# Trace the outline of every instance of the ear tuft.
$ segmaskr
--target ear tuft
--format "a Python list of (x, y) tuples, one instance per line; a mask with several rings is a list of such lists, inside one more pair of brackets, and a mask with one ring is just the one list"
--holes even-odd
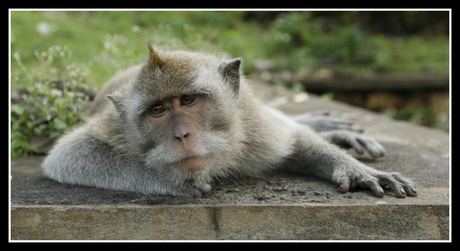
[(109, 94), (105, 96), (114, 104), (114, 105), (117, 111), (121, 114), (123, 110), (122, 107), (123, 107), (122, 102), (122, 97), (119, 95), (113, 94)]
[(233, 89), (235, 93), (235, 95), (238, 95), (239, 91), (240, 81), (240, 70), (241, 60), (240, 58), (236, 58), (231, 60), (227, 62), (221, 63), (218, 68), (219, 71), (223, 78), (230, 84)]
[(150, 44), (149, 45), (150, 55), (149, 59), (148, 64), (149, 65), (153, 68), (160, 66), (164, 64), (164, 60), (160, 58), (159, 54), (158, 54), (157, 50), (154, 45)]

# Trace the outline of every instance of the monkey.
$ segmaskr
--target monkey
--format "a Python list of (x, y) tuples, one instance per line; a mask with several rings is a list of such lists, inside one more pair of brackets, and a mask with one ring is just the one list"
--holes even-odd
[(217, 179), (229, 177), (260, 177), (265, 173), (273, 171), (284, 171), (319, 177), (337, 184), (339, 192), (345, 193), (358, 186), (370, 190), (378, 197), (384, 196), (384, 188), (389, 187), (396, 197), (417, 196), (415, 185), (409, 180), (396, 173), (386, 173), (367, 166), (337, 146), (342, 144), (353, 147), (358, 153), (369, 152), (375, 157), (384, 156), (384, 150), (381, 145), (350, 130), (321, 131), (321, 126), (312, 119), (294, 119), (277, 110), (265, 106), (251, 89), (242, 71), (242, 58), (228, 59), (205, 53), (189, 51), (162, 51), (149, 44), (149, 56), (145, 63), (133, 67), (109, 80), (95, 98), (90, 118), (58, 140), (41, 165), (45, 176), (58, 182), (154, 195), (185, 196), (199, 196), (210, 191), (212, 182)]

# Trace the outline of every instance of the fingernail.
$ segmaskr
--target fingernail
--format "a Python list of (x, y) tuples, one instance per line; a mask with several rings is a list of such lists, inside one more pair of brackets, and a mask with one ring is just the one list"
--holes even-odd
[(343, 188), (344, 190), (344, 185), (341, 185), (338, 189), (338, 191), (342, 193), (346, 193), (347, 191), (346, 189), (344, 192)]

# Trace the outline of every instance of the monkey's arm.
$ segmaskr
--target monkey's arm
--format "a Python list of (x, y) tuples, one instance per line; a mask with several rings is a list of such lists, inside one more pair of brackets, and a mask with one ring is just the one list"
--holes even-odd
[(50, 152), (42, 164), (45, 176), (63, 183), (91, 186), (96, 187), (117, 190), (137, 192), (146, 194), (167, 195), (198, 195), (210, 188), (180, 187), (172, 184), (160, 176), (151, 169), (145, 167), (143, 163), (136, 159), (126, 154), (120, 154), (107, 144), (92, 136), (84, 126), (77, 129), (61, 138)]
[(352, 188), (358, 186), (372, 190), (378, 196), (383, 196), (384, 192), (382, 186), (389, 186), (397, 197), (416, 196), (417, 193), (412, 183), (395, 173), (387, 173), (376, 170), (365, 165), (344, 152), (335, 146), (330, 144), (320, 137), (309, 128), (301, 125), (295, 130), (293, 137), (294, 142), (294, 151), (293, 156), (288, 159), (293, 160), (286, 166), (294, 171), (325, 178), (341, 185), (339, 189), (342, 193), (348, 192)]
[(370, 138), (363, 136), (357, 133), (365, 130), (354, 125), (352, 121), (324, 116), (329, 111), (325, 110), (321, 110), (297, 116), (293, 118), (287, 116), (279, 111), (267, 106), (267, 110), (284, 124), (290, 127), (297, 127), (298, 124), (306, 125), (315, 131), (324, 139), (329, 143), (338, 145), (342, 147), (349, 148), (351, 147), (360, 155), (367, 151), (372, 157), (377, 158), (385, 156), (385, 151), (384, 147), (374, 140)]

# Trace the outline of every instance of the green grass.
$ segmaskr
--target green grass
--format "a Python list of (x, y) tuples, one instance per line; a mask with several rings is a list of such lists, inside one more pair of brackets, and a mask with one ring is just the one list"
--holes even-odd
[[(29, 68), (34, 67), (37, 63), (34, 51), (45, 51), (53, 45), (67, 46), (72, 52), (74, 63), (87, 65), (90, 69), (87, 79), (90, 85), (100, 86), (116, 71), (144, 61), (147, 56), (147, 44), (152, 43), (162, 49), (186, 49), (224, 53), (232, 57), (243, 57), (245, 70), (251, 72), (254, 60), (261, 59), (274, 61), (278, 68), (286, 68), (295, 71), (305, 66), (314, 69), (322, 66), (322, 62), (336, 62), (336, 66), (344, 70), (395, 71), (417, 71), (430, 70), (438, 72), (447, 72), (449, 59), (449, 42), (447, 37), (424, 39), (417, 37), (391, 39), (382, 35), (366, 35), (353, 25), (345, 26), (337, 26), (327, 31), (323, 31), (321, 20), (312, 19), (308, 12), (293, 12), (278, 16), (270, 25), (264, 25), (246, 20), (242, 11), (190, 11), (186, 12), (156, 11), (152, 12), (138, 11), (95, 11), (73, 12), (11, 11), (12, 42), (11, 47), (12, 54), (18, 51), (25, 66)], [(17, 79), (24, 74), (13, 59), (12, 64), (12, 75)], [(49, 34), (41, 34), (36, 30), (39, 25), (52, 28)], [(13, 81), (13, 84), (21, 84), (21, 81)], [(365, 64), (355, 62), (365, 60)]]
[[(88, 65), (91, 69), (88, 76), (88, 80), (91, 85), (100, 86), (116, 71), (147, 60), (148, 51), (147, 43), (152, 43), (161, 49), (173, 50), (178, 49), (187, 49), (214, 52), (223, 52), (234, 57), (244, 56), (248, 66), (252, 58), (262, 57), (264, 52), (255, 49), (259, 44), (257, 37), (262, 31), (258, 26), (242, 22), (241, 12), (165, 12), (161, 11), (153, 12), (134, 12), (128, 11), (112, 12), (31, 12), (13, 11), (11, 15), (12, 42), (11, 47), (12, 53), (18, 52), (27, 68), (34, 67), (37, 62), (33, 51), (46, 51), (49, 47), (54, 45), (67, 46), (72, 52), (74, 62)], [(39, 24), (52, 28), (48, 35), (41, 34), (36, 30)], [(13, 60), (12, 65), (12, 72), (15, 77), (22, 75), (22, 71)]]

